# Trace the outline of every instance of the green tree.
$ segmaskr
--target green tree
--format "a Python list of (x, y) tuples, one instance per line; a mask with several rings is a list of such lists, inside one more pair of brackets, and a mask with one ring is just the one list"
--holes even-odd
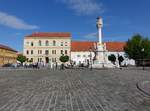
[(113, 54), (112, 54), (108, 56), (108, 60), (112, 62), (114, 65), (116, 61), (116, 56)]
[(20, 63), (21, 62), (22, 65), (23, 63), (24, 62), (26, 61), (26, 57), (22, 55), (18, 55), (17, 59)]
[(121, 65), (121, 64), (124, 60), (125, 59), (121, 56), (118, 57), (119, 65), (120, 67)]
[[(124, 48), (124, 49), (126, 53), (129, 57), (130, 58), (136, 60), (142, 59), (142, 58), (146, 59), (150, 59), (150, 40), (148, 38), (144, 38), (144, 37), (138, 34), (136, 35), (135, 35), (130, 39), (127, 41), (127, 44)], [(144, 49), (144, 51), (141, 50)]]
[(59, 59), (62, 63), (62, 67), (60, 68), (64, 69), (64, 63), (68, 62), (69, 60), (69, 56), (67, 55), (62, 55)]

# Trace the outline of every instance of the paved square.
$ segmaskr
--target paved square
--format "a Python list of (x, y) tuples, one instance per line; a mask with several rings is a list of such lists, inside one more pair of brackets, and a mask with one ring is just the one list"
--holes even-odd
[(103, 70), (95, 70), (91, 71), (88, 69), (73, 69), (71, 70), (56, 71), (48, 70), (0, 70), (0, 111), (150, 111), (150, 97), (145, 95), (137, 89), (136, 84), (137, 82), (145, 80), (150, 80), (150, 71), (135, 70), (129, 69), (131, 70), (125, 70), (127, 69), (121, 70), (117, 69)]

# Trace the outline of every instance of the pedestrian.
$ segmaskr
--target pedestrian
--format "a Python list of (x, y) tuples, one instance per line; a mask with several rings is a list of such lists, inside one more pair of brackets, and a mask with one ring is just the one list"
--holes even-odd
[(55, 67), (56, 71), (58, 67), (58, 63), (56, 62)]

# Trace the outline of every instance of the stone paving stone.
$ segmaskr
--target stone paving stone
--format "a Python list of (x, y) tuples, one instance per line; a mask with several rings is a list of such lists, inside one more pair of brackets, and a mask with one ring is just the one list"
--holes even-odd
[(141, 92), (137, 89), (136, 84), (140, 81), (146, 81), (150, 79), (150, 74), (149, 70), (145, 70), (145, 71), (137, 69), (125, 69), (121, 70), (117, 69), (101, 70), (96, 70), (90, 71), (89, 69), (85, 69), (59, 70), (46, 70), (18, 69), (1, 69), (0, 72), (0, 111), (150, 111), (150, 97)]

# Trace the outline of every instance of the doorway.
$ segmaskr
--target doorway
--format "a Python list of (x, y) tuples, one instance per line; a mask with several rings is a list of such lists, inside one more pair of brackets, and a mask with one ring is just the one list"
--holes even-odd
[(49, 58), (47, 57), (45, 59), (47, 64), (48, 62), (49, 64)]

